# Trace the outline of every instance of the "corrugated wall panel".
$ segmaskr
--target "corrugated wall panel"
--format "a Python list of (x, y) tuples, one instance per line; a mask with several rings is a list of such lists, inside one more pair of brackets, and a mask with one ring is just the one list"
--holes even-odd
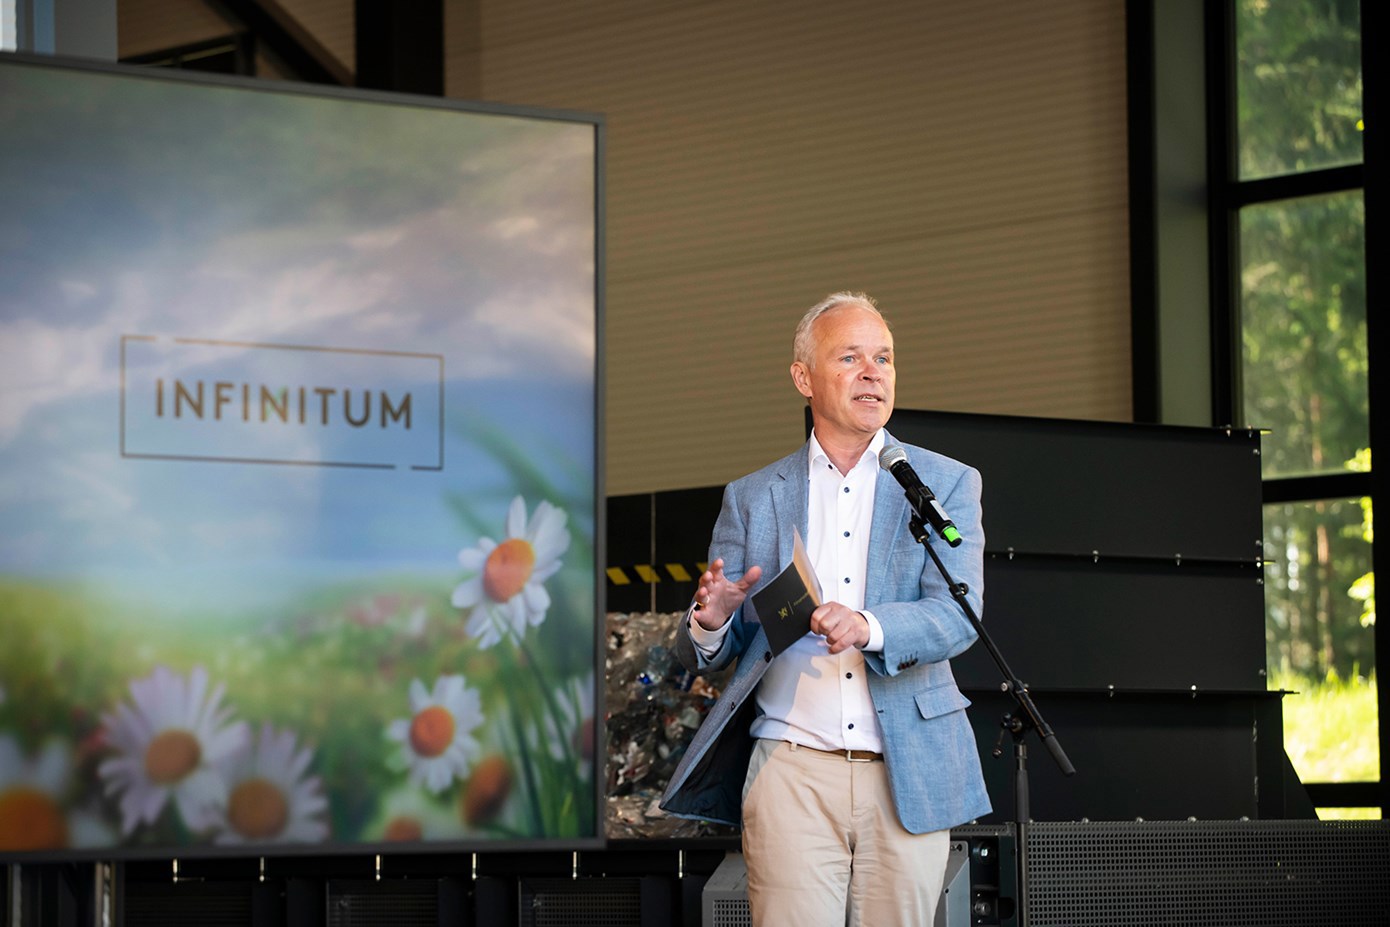
[(802, 310), (831, 289), (862, 288), (876, 295), (894, 327), (899, 353), (899, 406), (1126, 420), (1130, 415), (1123, 6), (1104, 0), (1062, 0), (1044, 5), (1003, 2), (740, 2), (670, 3), (617, 0), (579, 6), (548, 0), (482, 0), (467, 43), (451, 34), (449, 73), (477, 73), (483, 99), (603, 112), (608, 125), (607, 336), (608, 488), (613, 494), (724, 482), (781, 455), (801, 440), (801, 400), (788, 379), (791, 329)]
[[(895, 328), (900, 358), (900, 406), (1125, 420), (1130, 416), (1123, 5), (1107, 0), (1060, 0), (1041, 5), (998, 0), (875, 0), (852, 5), (822, 0), (684, 0), (447, 0), (446, 50), (449, 93), (470, 98), (601, 112), (607, 119), (607, 484), (613, 494), (720, 483), (781, 455), (801, 439), (801, 400), (787, 380), (790, 332), (802, 309), (833, 288), (865, 289), (877, 296)], [(218, 22), (194, 0), (121, 0), (122, 55), (205, 38)], [(351, 63), (351, 0), (285, 0), (283, 6), (336, 55)]]
[[(203, 0), (119, 0), (117, 5), (118, 53), (121, 58), (159, 51), (231, 35), (242, 30), (234, 20), (220, 14), (216, 5)], [(277, 5), (299, 26), (349, 70), (355, 68), (354, 0), (277, 0)], [(262, 54), (258, 56), (257, 76), (283, 80), (284, 75), (274, 61)]]
[(120, 0), (116, 5), (118, 54), (121, 58), (156, 52), (230, 35), (235, 31), (203, 0)]

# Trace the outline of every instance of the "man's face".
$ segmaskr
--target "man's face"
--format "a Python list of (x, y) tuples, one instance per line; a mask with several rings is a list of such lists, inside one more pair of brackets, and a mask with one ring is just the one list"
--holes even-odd
[(855, 442), (868, 439), (886, 423), (893, 409), (895, 374), (892, 336), (880, 316), (860, 306), (849, 304), (828, 311), (817, 318), (812, 327), (814, 364), (809, 366), (799, 361), (793, 363), (791, 371), (796, 387), (809, 401), (818, 438), (822, 441)]

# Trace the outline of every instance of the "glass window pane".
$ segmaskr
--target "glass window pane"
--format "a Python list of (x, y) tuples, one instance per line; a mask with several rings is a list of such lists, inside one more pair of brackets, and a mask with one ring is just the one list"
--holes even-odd
[(1263, 474), (1267, 477), (1344, 471), (1358, 452), (1369, 446), (1364, 231), (1364, 200), (1360, 190), (1246, 207), (1240, 212), (1242, 379), (1245, 426), (1271, 430), (1263, 442)]
[(1298, 693), (1284, 698), (1285, 749), (1304, 782), (1375, 781), (1379, 778), (1377, 687), (1374, 656), (1373, 585), (1371, 558), (1370, 499), (1335, 499), (1306, 503), (1266, 506), (1264, 519), (1267, 661), (1270, 687)]
[(1243, 180), (1357, 163), (1362, 161), (1362, 83), (1360, 67), (1359, 0), (1238, 0), (1236, 10), (1238, 175)]
[(1380, 820), (1382, 816), (1380, 807), (1366, 807), (1364, 808), (1319, 808), (1315, 809), (1320, 820)]

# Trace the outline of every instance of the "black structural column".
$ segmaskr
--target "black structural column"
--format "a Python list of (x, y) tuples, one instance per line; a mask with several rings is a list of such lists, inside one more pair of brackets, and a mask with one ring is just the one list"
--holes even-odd
[(444, 94), (444, 25), (443, 0), (412, 0), (408, 3), (393, 3), (382, 0), (355, 0), (355, 17), (356, 83), (358, 87), (440, 96)]
[[(1383, 307), (1388, 292), (1384, 267), (1373, 257), (1385, 248), (1388, 211), (1386, 170), (1390, 168), (1390, 145), (1387, 141), (1386, 70), (1378, 40), (1386, 34), (1387, 21), (1384, 4), (1375, 0), (1361, 0), (1361, 45), (1363, 88), (1363, 143), (1365, 222), (1367, 331), (1369, 364), (1368, 375), (1370, 443), (1372, 450), (1371, 496), (1384, 512), (1390, 512), (1390, 466), (1384, 458), (1390, 443), (1390, 409), (1381, 398), (1390, 384), (1390, 321), (1374, 307)], [(1375, 651), (1378, 679), (1378, 705), (1380, 770), (1378, 802), (1383, 818), (1390, 815), (1390, 689), (1385, 677), (1390, 666), (1390, 628), (1379, 622), (1375, 636)], [(1390, 543), (1384, 540), (1372, 546), (1373, 568), (1381, 578), (1390, 577)]]

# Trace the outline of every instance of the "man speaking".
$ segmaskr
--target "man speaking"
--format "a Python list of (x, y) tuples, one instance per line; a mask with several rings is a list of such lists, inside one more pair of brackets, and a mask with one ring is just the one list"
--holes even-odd
[[(930, 925), (944, 880), (951, 828), (990, 811), (966, 706), (947, 661), (972, 645), (976, 632), (908, 525), (912, 510), (894, 477), (879, 465), (879, 453), (898, 444), (884, 429), (894, 404), (895, 366), (892, 335), (872, 299), (862, 294), (836, 293), (809, 309), (796, 329), (791, 377), (812, 410), (813, 435), (796, 453), (728, 485), (710, 543), (710, 562), (677, 639), (677, 654), (695, 672), (719, 670), (738, 659), (738, 669), (692, 742), (661, 800), (664, 810), (682, 816), (742, 825), (750, 907), (754, 925)], [(980, 614), (982, 585), (981, 480), (977, 470), (922, 448), (906, 447), (907, 461), (959, 529), (958, 547), (931, 538), (951, 576), (968, 585), (971, 606)], [(798, 533), (823, 594), (807, 633), (776, 654), (748, 597), (791, 562)]]

